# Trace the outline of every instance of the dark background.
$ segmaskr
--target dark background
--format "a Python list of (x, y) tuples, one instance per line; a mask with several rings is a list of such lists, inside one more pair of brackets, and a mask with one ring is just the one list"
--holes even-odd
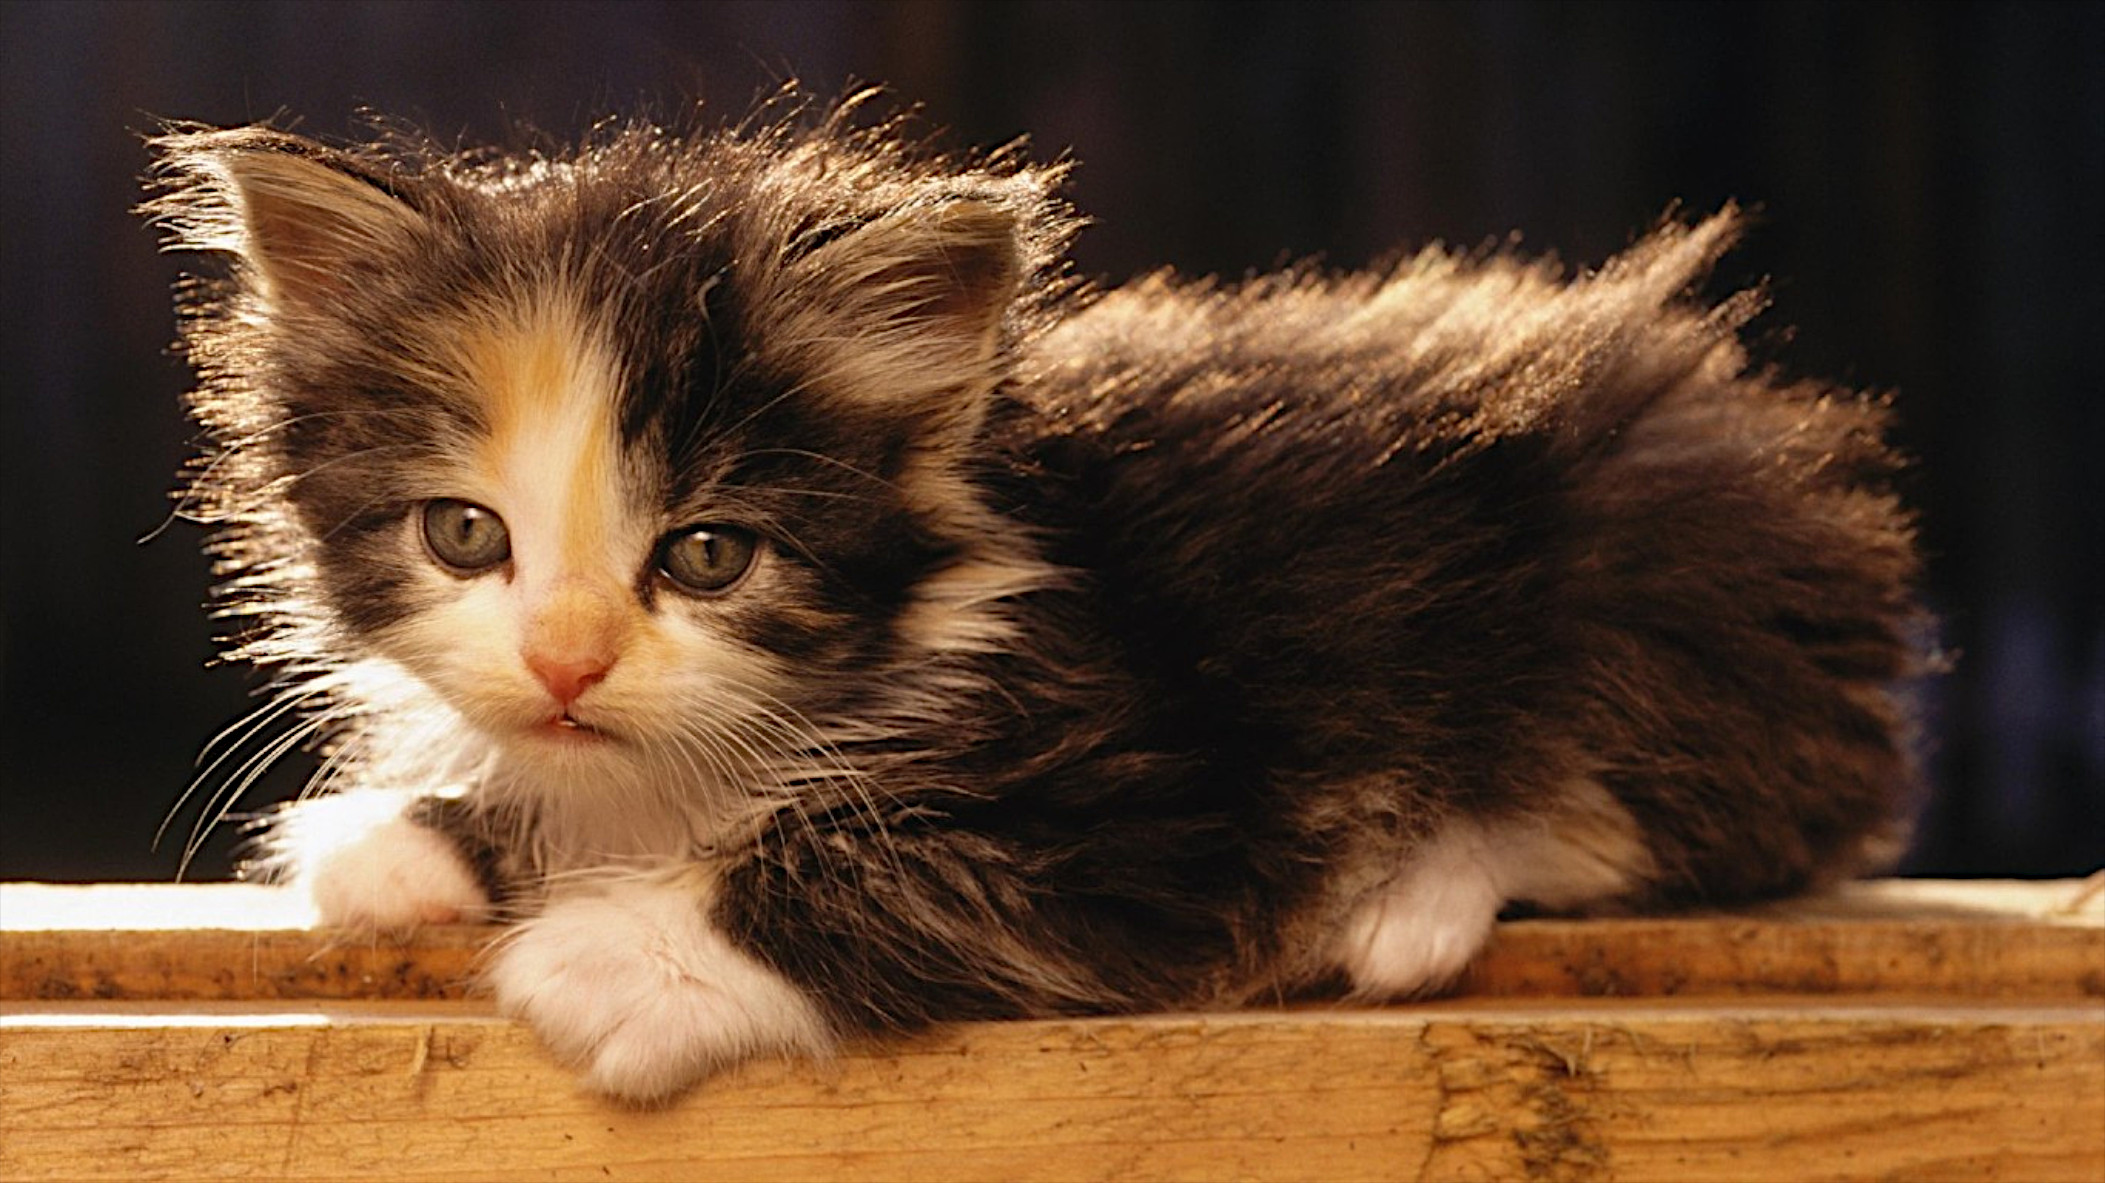
[[(310, 134), (351, 135), (360, 104), (417, 119), (443, 136), (502, 141), (517, 118), (568, 136), (607, 112), (703, 97), (725, 116), (791, 75), (830, 96), (852, 78), (888, 83), (961, 144), (995, 144), (1029, 132), (1038, 153), (1080, 160), (1072, 195), (1097, 221), (1077, 248), (1082, 271), (1115, 280), (1161, 265), (1233, 275), (1316, 253), (1337, 266), (1362, 266), (1435, 239), (1470, 247), (1517, 232), (1524, 247), (1595, 265), (1674, 205), (1700, 213), (1733, 199), (1762, 209), (1758, 232), (1723, 268), (1719, 289), (1773, 278), (1774, 309), (1758, 323), (1761, 352), (1791, 368), (1900, 393), (1902, 442), (1923, 462), (1910, 492), (1923, 514), (1933, 600), (1958, 667), (1925, 694), (1936, 791), (1908, 869), (1943, 874), (2068, 874), (2105, 863), (2105, 456), (2105, 202), (2105, 5), (1004, 4), (44, 3), (0, 3), (0, 185), (4, 185), (5, 341), (0, 363), (0, 878), (170, 877), (196, 805), (176, 817), (176, 842), (148, 846), (208, 737), (251, 706), (252, 677), (212, 668), (198, 529), (179, 523), (145, 546), (188, 448), (168, 291), (179, 266), (130, 213), (147, 160), (139, 139), (161, 119), (291, 122)], [(243, 801), (254, 807), (292, 792), (305, 774), (297, 757)], [(225, 832), (192, 874), (224, 873)]]

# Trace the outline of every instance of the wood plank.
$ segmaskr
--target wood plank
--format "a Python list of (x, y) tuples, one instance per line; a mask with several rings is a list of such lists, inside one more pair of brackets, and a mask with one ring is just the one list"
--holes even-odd
[[(1509, 921), (1460, 986), (1460, 994), (1483, 997), (1699, 997), (1785, 993), (1832, 995), (1913, 992), (1992, 999), (2105, 999), (2105, 894), (2071, 882), (2038, 884), (1886, 881), (1851, 885), (1831, 895), (1746, 912), (1653, 918)], [(472, 982), (475, 958), (493, 930), (475, 927), (426, 928), (410, 940), (309, 931), (310, 916), (287, 893), (248, 885), (189, 886), (0, 884), (0, 999), (394, 999), (462, 997)]]
[(2105, 1176), (2105, 1017), (2095, 1005), (1930, 1004), (1906, 1006), (1747, 999), (1733, 1004), (1483, 1001), (1409, 1007), (974, 1025), (816, 1065), (752, 1064), (661, 1110), (619, 1109), (579, 1092), (524, 1031), (470, 1003), (388, 1003), (264, 1011), (206, 1004), (14, 1003), (0, 1026), (0, 1175), (10, 1179), (924, 1179), (1623, 1179), (2098, 1179)]
[(1058, 1179), (2105, 1179), (2105, 878), (2081, 884), (1872, 882), (1825, 897), (1726, 915), (1507, 922), (1458, 998), (1425, 1005), (967, 1026), (813, 1065), (751, 1064), (660, 1110), (621, 1109), (581, 1092), (525, 1031), (463, 997), (489, 928), (429, 928), (409, 943), (312, 931), (296, 900), (266, 888), (0, 885), (0, 1176), (8, 1179), (975, 1178)]

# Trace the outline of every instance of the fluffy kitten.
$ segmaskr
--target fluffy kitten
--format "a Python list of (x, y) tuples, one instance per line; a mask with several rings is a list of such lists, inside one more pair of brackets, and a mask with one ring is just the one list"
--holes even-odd
[(1734, 213), (1659, 230), (1598, 271), (1567, 280), (1548, 264), (1431, 251), (1376, 274), (1287, 273), (1234, 286), (1157, 277), (1097, 294), (1065, 280), (1060, 254), (1077, 223), (1055, 193), (1060, 173), (1011, 156), (947, 158), (841, 111), (686, 137), (628, 125), (560, 156), (451, 155), (408, 141), (339, 148), (265, 128), (176, 130), (156, 141), (165, 192), (150, 206), (174, 249), (227, 255), (232, 275), (183, 296), (196, 414), (214, 443), (191, 492), (211, 520), (241, 656), (278, 671), (285, 700), (329, 735), (325, 789), (275, 822), (272, 870), (313, 892), (328, 923), (390, 927), (493, 915), (512, 924), (489, 963), (495, 997), (608, 1094), (656, 1099), (730, 1062), (952, 1019), (1234, 1005), (1336, 982), (1373, 999), (1437, 989), (1468, 964), (1508, 902), (1591, 911), (1763, 897), (1854, 870), (1885, 841), (1908, 778), (1891, 684), (1911, 669), (1913, 550), (1874, 402), (1750, 367), (1736, 337), (1758, 297), (1702, 307), (1687, 294), (1737, 232)]

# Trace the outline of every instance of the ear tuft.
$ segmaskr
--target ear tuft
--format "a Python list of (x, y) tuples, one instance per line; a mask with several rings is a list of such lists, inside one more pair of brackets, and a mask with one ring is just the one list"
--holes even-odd
[(813, 250), (802, 263), (832, 291), (831, 303), (854, 319), (868, 333), (908, 332), (953, 363), (984, 360), (994, 352), (1005, 313), (1015, 295), (1024, 270), (1016, 215), (1001, 202), (981, 197), (955, 197), (893, 211), (857, 227)]
[(928, 248), (923, 258), (903, 260), (894, 270), (901, 291), (916, 293), (921, 301), (918, 314), (962, 337), (991, 346), (1022, 275), (1016, 220), (1010, 210), (989, 201), (967, 199), (942, 204), (928, 216)]
[(328, 307), (343, 291), (347, 272), (419, 232), (423, 218), (355, 158), (304, 138), (264, 128), (177, 132), (152, 140), (166, 192), (145, 207), (167, 231), (167, 249), (225, 251), (247, 262), (262, 297), (278, 310), (315, 310)]

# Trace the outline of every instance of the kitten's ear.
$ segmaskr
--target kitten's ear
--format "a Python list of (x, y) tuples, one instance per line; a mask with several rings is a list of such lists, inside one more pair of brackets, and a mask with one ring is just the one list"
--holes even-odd
[(857, 230), (830, 248), (866, 259), (870, 271), (858, 280), (872, 311), (885, 321), (918, 322), (930, 333), (951, 338), (957, 346), (973, 354), (990, 351), (1022, 276), (1021, 246), (1015, 214), (1002, 205), (975, 197), (951, 200), (924, 211), (910, 211), (879, 220)]
[(165, 249), (229, 252), (244, 261), (265, 299), (276, 309), (314, 310), (328, 307), (342, 293), (353, 266), (385, 254), (423, 227), (422, 216), (393, 191), (385, 177), (352, 157), (301, 137), (265, 128), (175, 132), (152, 140), (164, 193), (144, 207), (166, 231)]
[(1029, 263), (1016, 205), (996, 194), (949, 197), (888, 212), (868, 221), (814, 231), (820, 244), (801, 250), (791, 267), (798, 279), (790, 294), (795, 324), (786, 326), (790, 340), (825, 356), (817, 368), (837, 379), (833, 385), (847, 396), (914, 407), (956, 405), (960, 396), (981, 394), (992, 381), (1005, 317), (1015, 301)]

